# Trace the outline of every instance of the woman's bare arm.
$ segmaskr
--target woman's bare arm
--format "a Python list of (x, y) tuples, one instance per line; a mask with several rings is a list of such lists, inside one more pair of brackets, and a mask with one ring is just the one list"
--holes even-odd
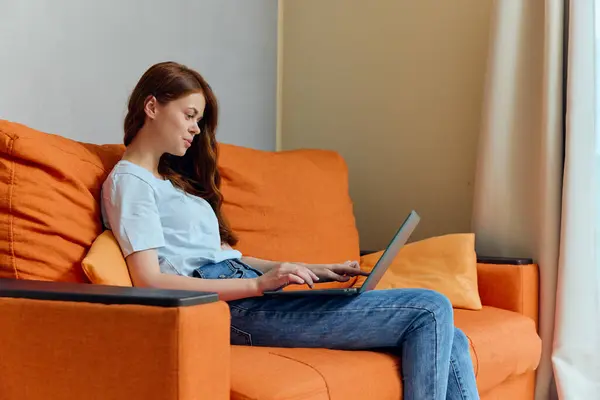
[[(281, 266), (282, 262), (266, 260), (246, 256), (242, 256), (241, 261), (250, 266), (264, 273), (265, 273), (274, 268)], [(222, 243), (221, 248), (224, 250), (234, 250), (230, 245), (226, 243)]]
[[(337, 281), (344, 282), (349, 280), (351, 276), (361, 275), (366, 276), (370, 273), (360, 270), (360, 264), (355, 261), (347, 261), (343, 263), (333, 264), (311, 264), (295, 262), (291, 263), (276, 261), (265, 260), (246, 256), (242, 256), (241, 261), (265, 273), (273, 269), (280, 267), (285, 264), (292, 264), (306, 268), (310, 271), (313, 281)], [(221, 249), (228, 250), (233, 249), (230, 245), (223, 243)]]
[(306, 283), (312, 286), (313, 278), (318, 279), (310, 270), (300, 265), (289, 263), (281, 263), (264, 274), (257, 278), (243, 279), (205, 279), (160, 273), (157, 250), (152, 249), (134, 253), (125, 258), (134, 286), (143, 287), (212, 292), (216, 292), (221, 300), (228, 301), (251, 297), (260, 296), (266, 291), (275, 290), (291, 284), (302, 284)]
[(135, 287), (143, 287), (212, 292), (216, 292), (221, 300), (228, 301), (244, 298), (258, 296), (262, 294), (258, 284), (257, 279), (201, 279), (178, 275), (164, 274), (160, 272), (157, 252), (154, 248), (134, 253), (128, 256), (126, 260), (131, 278)]
[(261, 272), (265, 273), (274, 268), (281, 265), (281, 262), (266, 260), (255, 258), (254, 257), (242, 256), (241, 261), (250, 266), (261, 271)]

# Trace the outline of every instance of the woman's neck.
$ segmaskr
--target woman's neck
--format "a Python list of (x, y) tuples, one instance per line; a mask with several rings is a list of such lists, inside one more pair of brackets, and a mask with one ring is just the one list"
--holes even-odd
[(148, 170), (157, 177), (162, 179), (162, 178), (158, 171), (158, 167), (162, 152), (157, 151), (151, 140), (148, 140), (151, 136), (142, 128), (126, 149), (123, 155), (122, 159), (133, 163)]

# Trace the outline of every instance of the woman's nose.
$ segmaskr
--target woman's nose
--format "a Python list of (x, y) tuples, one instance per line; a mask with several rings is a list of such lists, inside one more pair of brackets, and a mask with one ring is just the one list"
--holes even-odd
[(194, 123), (191, 127), (189, 131), (189, 132), (193, 134), (197, 134), (201, 132), (199, 125), (196, 123)]

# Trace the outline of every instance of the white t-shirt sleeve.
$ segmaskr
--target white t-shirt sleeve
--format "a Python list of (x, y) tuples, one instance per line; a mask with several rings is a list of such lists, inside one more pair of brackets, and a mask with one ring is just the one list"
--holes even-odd
[(105, 183), (107, 187), (103, 191), (102, 200), (109, 226), (118, 242), (125, 258), (135, 252), (166, 246), (154, 191), (151, 185), (136, 175), (130, 174), (117, 174)]

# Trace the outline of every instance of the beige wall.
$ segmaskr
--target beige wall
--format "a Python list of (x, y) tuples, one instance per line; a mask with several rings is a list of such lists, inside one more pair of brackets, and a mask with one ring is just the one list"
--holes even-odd
[(349, 164), (351, 195), (354, 201), (362, 248), (376, 249), (385, 246), (407, 212), (414, 208), (424, 217), (413, 239), (453, 232), (469, 232), (472, 206), (472, 190), (481, 107), (491, 5), (491, 0), (283, 0), (282, 49), (280, 64), (280, 143), (283, 150), (304, 147), (333, 149), (340, 152)]

